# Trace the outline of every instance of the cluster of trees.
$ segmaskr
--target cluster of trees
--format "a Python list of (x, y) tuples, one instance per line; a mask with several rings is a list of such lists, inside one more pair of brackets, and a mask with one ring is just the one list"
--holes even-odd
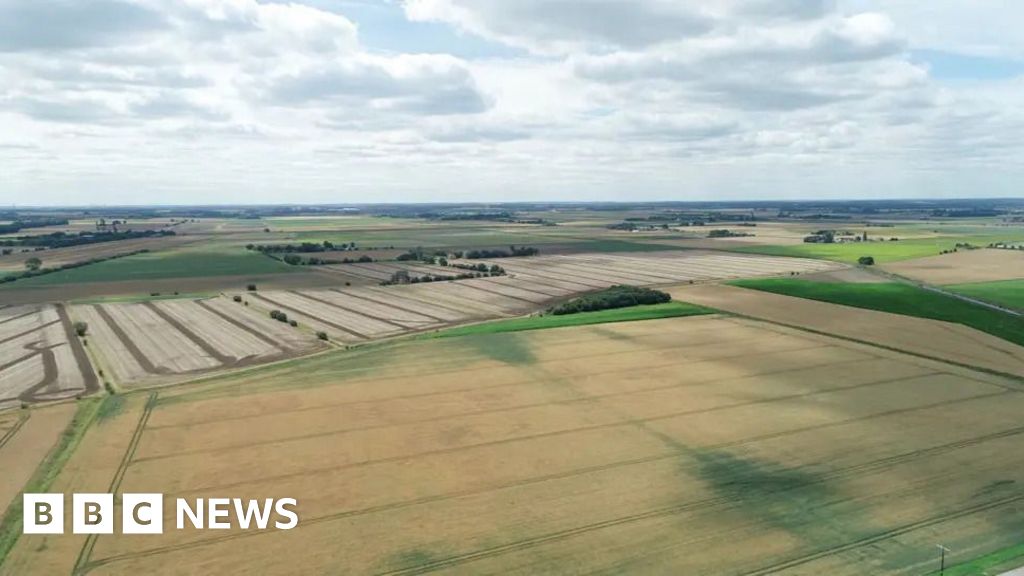
[(616, 285), (604, 290), (582, 296), (550, 308), (547, 312), (554, 315), (561, 315), (650, 304), (666, 303), (671, 301), (671, 296), (667, 293), (657, 290), (626, 285)]
[(421, 247), (417, 247), (397, 256), (395, 260), (402, 261), (418, 261), (426, 263), (433, 264), (439, 259), (447, 260), (448, 253), (444, 251), (435, 251), (432, 253), (428, 253)]
[(172, 230), (152, 230), (136, 231), (129, 230), (120, 232), (103, 232), (83, 231), (76, 234), (71, 234), (60, 231), (49, 234), (30, 236), (23, 236), (13, 240), (6, 240), (0, 241), (0, 245), (9, 246), (30, 246), (56, 248), (61, 248), (124, 240), (157, 237), (173, 236), (177, 233)]
[(539, 249), (532, 247), (510, 245), (508, 251), (502, 250), (471, 250), (464, 252), (465, 259), (492, 259), (497, 258), (520, 257), (533, 256), (540, 253)]
[(297, 321), (293, 320), (289, 320), (286, 313), (280, 311), (275, 309), (275, 310), (270, 311), (269, 316), (273, 319), (277, 320), (281, 322), (286, 323), (293, 327), (297, 327), (298, 325)]
[(830, 244), (835, 242), (835, 232), (832, 230), (821, 230), (807, 236), (802, 240), (806, 243), (821, 243)]
[(26, 270), (20, 273), (8, 274), (0, 279), (0, 283), (6, 283), (15, 281), (21, 279), (44, 275), (55, 272), (98, 263), (105, 261), (149, 252), (148, 248), (131, 252), (105, 257), (67, 263), (51, 268), (42, 268), (42, 261), (38, 258), (30, 258), (25, 262)]
[(732, 231), (728, 229), (714, 229), (709, 231), (707, 235), (708, 238), (719, 238), (740, 237), (744, 237), (753, 236), (753, 234), (737, 232)]

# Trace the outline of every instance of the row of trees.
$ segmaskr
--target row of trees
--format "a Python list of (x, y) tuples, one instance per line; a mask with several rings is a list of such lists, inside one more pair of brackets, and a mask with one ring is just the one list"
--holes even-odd
[(667, 293), (654, 289), (624, 285), (616, 285), (604, 290), (582, 296), (550, 308), (547, 312), (554, 315), (561, 315), (642, 305), (666, 303), (671, 301), (671, 296)]
[(65, 226), (69, 224), (68, 218), (32, 218), (30, 219), (19, 219), (6, 224), (0, 224), (0, 234), (11, 234), (16, 233), (24, 229), (37, 228), (51, 226)]
[(6, 283), (15, 281), (20, 279), (43, 275), (55, 272), (79, 267), (94, 264), (105, 261), (149, 252), (148, 248), (136, 251), (99, 258), (94, 258), (86, 260), (66, 263), (56, 267), (50, 268), (42, 268), (42, 262), (39, 258), (33, 257), (25, 261), (26, 270), (22, 272), (6, 275), (0, 279), (0, 283)]
[(353, 251), (359, 249), (355, 242), (335, 244), (328, 240), (324, 240), (322, 243), (303, 242), (299, 244), (246, 244), (247, 250), (254, 250), (263, 253), (313, 253), (331, 251)]
[(462, 273), (453, 275), (439, 274), (428, 274), (417, 276), (412, 275), (406, 270), (401, 270), (396, 272), (387, 280), (380, 282), (383, 286), (394, 285), (411, 284), (461, 280), (505, 275), (505, 270), (495, 265), (490, 268), (483, 264), (483, 270), (479, 271)]
[(464, 253), (465, 259), (487, 259), (516, 257), (525, 257), (538, 255), (540, 253), (539, 249), (532, 247), (510, 245), (508, 251), (502, 250), (469, 250)]
[(129, 230), (120, 232), (103, 232), (83, 231), (76, 234), (69, 234), (65, 232), (56, 232), (49, 234), (19, 237), (15, 239), (8, 239), (0, 241), (0, 245), (7, 246), (33, 246), (38, 247), (61, 248), (124, 240), (158, 237), (175, 236), (176, 232), (172, 230), (150, 230), (136, 231)]
[(290, 253), (284, 255), (281, 260), (287, 264), (292, 265), (323, 265), (343, 263), (369, 263), (374, 262), (374, 259), (366, 255), (363, 255), (355, 259), (347, 258), (340, 260), (334, 260), (326, 258), (310, 257), (304, 258), (296, 254)]

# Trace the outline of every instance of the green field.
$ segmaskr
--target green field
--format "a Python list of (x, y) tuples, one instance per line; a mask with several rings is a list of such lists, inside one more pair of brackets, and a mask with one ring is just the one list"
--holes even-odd
[(985, 245), (998, 240), (1013, 241), (1022, 235), (1017, 229), (1007, 236), (978, 236), (921, 238), (895, 241), (859, 243), (817, 244), (810, 243), (785, 246), (741, 246), (728, 249), (734, 251), (782, 256), (817, 258), (849, 263), (856, 263), (861, 256), (872, 256), (878, 264), (938, 255), (943, 251), (953, 249), (957, 243), (971, 243), (977, 245)]
[(1024, 310), (1024, 280), (1008, 280), (1002, 281), (952, 285), (943, 288), (962, 294), (1004, 306)]
[(711, 309), (680, 302), (670, 302), (664, 304), (644, 305), (632, 307), (564, 315), (547, 315), (488, 322), (445, 330), (430, 334), (424, 337), (451, 337), (500, 333), (615, 322), (619, 322), (699, 315), (713, 313)]
[(899, 283), (839, 283), (817, 282), (795, 279), (755, 279), (734, 281), (729, 284), (741, 287), (854, 307), (962, 324), (1024, 346), (1024, 320), (1009, 314), (960, 300), (954, 297), (922, 289), (912, 285)]
[(19, 280), (3, 284), (3, 288), (16, 289), (50, 286), (75, 283), (110, 282), (238, 275), (253, 275), (295, 272), (296, 268), (254, 252), (248, 252), (243, 249), (225, 249), (220, 251), (208, 250), (187, 250), (145, 253), (106, 261)]

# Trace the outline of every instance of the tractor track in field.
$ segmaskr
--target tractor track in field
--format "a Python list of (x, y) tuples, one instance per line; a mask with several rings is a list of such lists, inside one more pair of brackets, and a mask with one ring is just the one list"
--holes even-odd
[(22, 411), (19, 415), (18, 419), (14, 422), (13, 426), (4, 432), (3, 436), (0, 436), (0, 450), (8, 443), (31, 416), (31, 411)]
[(528, 300), (524, 298), (499, 292), (466, 282), (459, 284), (459, 285), (486, 293), (492, 295), (510, 299), (518, 301), (533, 307), (539, 306), (539, 303), (534, 301)]
[(64, 345), (66, 343), (61, 343), (48, 346), (44, 346), (38, 342), (24, 346), (26, 349), (35, 351), (41, 357), (43, 365), (43, 375), (38, 383), (23, 390), (18, 396), (18, 400), (25, 402), (31, 402), (36, 400), (36, 395), (43, 390), (58, 380), (59, 371), (55, 355), (51, 349)]
[[(426, 305), (443, 309), (459, 315), (464, 318), (490, 317), (471, 313), (454, 307), (453, 305), (434, 301), (426, 300), (407, 293), (408, 291), (404, 291), (393, 290), (389, 296), (393, 298), (422, 305)], [(445, 321), (449, 323), (454, 321)]]
[(35, 332), (40, 331), (61, 321), (59, 320), (55, 320), (50, 322), (49, 322), (14, 335), (5, 338), (0, 340), (0, 344), (4, 344), (6, 343), (31, 334)]
[(1024, 494), (1018, 494), (997, 500), (975, 505), (907, 524), (838, 546), (821, 550), (807, 555), (798, 557), (745, 573), (744, 576), (766, 576), (796, 567), (837, 554), (866, 546), (920, 529), (925, 528), (981, 512), (1011, 504), (1024, 500)]
[[(343, 401), (318, 404), (298, 408), (240, 416), (227, 416), (218, 418), (218, 422), (241, 420), (263, 417), (269, 414), (290, 414), (340, 407), (427, 398), (436, 396), (502, 388), (513, 388), (536, 381), (531, 378), (502, 383), (430, 392), (421, 392), (377, 399)], [(830, 366), (841, 366), (861, 363), (859, 359), (840, 362), (824, 362), (791, 368), (769, 371), (736, 379), (749, 379), (760, 378)], [(638, 393), (672, 388), (708, 385), (720, 382), (720, 380), (710, 378), (682, 384), (634, 389)], [(188, 423), (151, 426), (150, 429), (163, 429), (193, 426), (197, 422), (186, 422)], [(601, 374), (636, 373), (631, 367), (622, 369), (605, 371)], [(646, 368), (653, 370), (678, 366), (678, 362), (658, 365), (651, 365)], [(379, 380), (391, 380), (407, 378), (403, 376), (382, 378)], [(597, 399), (602, 396), (592, 396)]]
[(210, 305), (202, 299), (198, 299), (193, 301), (200, 307), (225, 321), (257, 338), (263, 342), (283, 351), (287, 347), (267, 335), (222, 311), (217, 309)]
[(313, 295), (308, 292), (301, 292), (297, 290), (290, 290), (289, 292), (300, 297), (308, 299), (333, 308), (337, 309), (366, 318), (380, 322), (404, 331), (409, 331), (411, 327), (403, 325), (391, 320), (352, 309), (340, 304)]
[(163, 375), (173, 375), (172, 371), (165, 367), (157, 367), (153, 363), (141, 350), (114, 319), (102, 304), (98, 304), (93, 307), (98, 314), (109, 327), (125, 348), (144, 371), (150, 374)]
[[(381, 576), (401, 576), (424, 573), (504, 554), (610, 527), (733, 503), (736, 499), (732, 496), (722, 496), (688, 502), (610, 519), (443, 559), (424, 565), (381, 573)], [(304, 520), (300, 526), (314, 525), (352, 517), (465, 497), (551, 481), (623, 467), (679, 458), (683, 455), (674, 450), (672, 453), (632, 459), (516, 481), (474, 490), (467, 490), (336, 513)], [(991, 441), (1024, 434), (1024, 426), (912, 451), (827, 472), (816, 479), (799, 485), (780, 488), (769, 493), (783, 493), (821, 483), (880, 471), (918, 459), (932, 457)], [(239, 532), (222, 536), (114, 556), (89, 562), (81, 573), (120, 561), (140, 559), (259, 535), (255, 533)], [(1017, 495), (940, 516), (940, 520), (928, 519), (912, 524), (917, 528), (1007, 504), (1024, 499), (1024, 495)], [(784, 562), (793, 566), (842, 551), (838, 548), (863, 546), (909, 531), (904, 526), (871, 537), (871, 542), (859, 541), (855, 546), (845, 545)], [(783, 568), (780, 564), (747, 574), (747, 576), (765, 576)], [(263, 478), (252, 482), (265, 482)]]
[[(517, 284), (508, 284), (499, 282), (495, 280), (495, 277), (483, 277), (485, 278), (474, 279), (481, 283), (485, 283), (492, 286), (500, 286), (511, 287), (522, 291), (529, 292), (551, 299), (552, 298), (558, 298), (567, 296), (569, 295), (564, 293), (558, 294), (553, 294), (537, 290), (533, 287), (528, 288)], [(546, 286), (544, 287), (551, 288), (550, 286)], [(509, 276), (503, 276), (507, 278)]]
[[(132, 457), (137, 448), (146, 425), (155, 406), (158, 392), (151, 392), (148, 397), (142, 413), (120, 463), (108, 488), (108, 493), (117, 494)], [(71, 574), (77, 575), (87, 573), (91, 568), (89, 564), (98, 536), (97, 534), (89, 534), (80, 551)]]
[(356, 294), (338, 289), (331, 289), (331, 291), (350, 297), (362, 300), (379, 305), (388, 307), (412, 314), (422, 316), (428, 319), (443, 323), (448, 321), (423, 312), (389, 303), (378, 301), (361, 294)]
[[(560, 406), (591, 403), (599, 405), (601, 400), (624, 396), (629, 396), (674, 389), (688, 388), (711, 384), (705, 382), (666, 386), (625, 392), (618, 392), (561, 400), (541, 402), (425, 418), (409, 422), (380, 424), (312, 433), (233, 445), (182, 451), (149, 457), (140, 458), (137, 462), (141, 462), (185, 456), (190, 456), (251, 448), (288, 442), (293, 442), (331, 436), (338, 436), (369, 431), (450, 420), (458, 418), (482, 416), (553, 406)], [(654, 417), (645, 421), (702, 415), (715, 412), (761, 405), (784, 401), (803, 399), (825, 394), (842, 392), (932, 377), (938, 373), (929, 373), (907, 377), (892, 378), (794, 394), (681, 411)], [(624, 419), (617, 424), (632, 423), (637, 421)]]
[[(519, 442), (564, 436), (581, 432), (609, 429), (624, 426), (633, 426), (650, 422), (672, 418), (672, 415), (606, 423), (502, 439), (461, 446), (422, 451), (414, 454), (397, 455), (369, 460), (326, 466), (261, 478), (261, 481), (274, 481), (348, 469), (354, 469), (389, 462), (407, 461), (425, 457), (457, 453), (468, 450), (498, 446)], [(881, 412), (859, 417), (818, 424), (744, 438), (702, 447), (707, 450), (719, 450), (757, 443), (763, 441), (886, 417), (897, 415), (1011, 394), (1011, 392), (1002, 391), (994, 393), (950, 400), (924, 405)], [(248, 480), (217, 485), (200, 486), (192, 489), (214, 491), (232, 488), (251, 483)], [(148, 459), (140, 459), (135, 462), (142, 462)]]
[[(509, 386), (509, 382), (491, 385), (485, 385), (430, 392), (420, 392), (363, 400), (351, 400), (305, 407), (293, 411), (313, 410), (326, 406), (343, 406), (444, 395), (454, 392), (466, 392), (476, 390)], [(766, 371), (736, 377), (736, 379), (748, 379), (832, 365), (842, 366), (850, 363), (863, 362), (863, 357), (849, 360), (815, 363)], [(741, 357), (746, 358), (816, 350), (831, 347), (827, 343), (817, 345), (747, 354)], [(416, 376), (440, 376), (478, 372), (486, 374), (491, 368), (477, 368), (473, 369), (459, 369), (418, 372)], [(562, 360), (583, 360), (599, 357), (603, 358), (619, 354), (629, 354), (633, 352), (623, 352), (600, 354), (588, 354), (570, 357)], [(680, 360), (646, 366), (645, 370), (656, 370), (679, 366)], [(387, 381), (408, 379), (410, 374), (399, 374), (391, 376), (370, 378), (375, 381)], [(636, 369), (620, 369), (618, 370), (603, 370), (601, 374), (636, 373)], [(357, 382), (359, 378), (355, 373), (373, 373), (373, 369), (359, 369), (347, 373)], [(693, 364), (715, 363), (723, 359), (719, 357), (702, 360), (693, 360)], [(510, 382), (517, 385), (536, 381), (527, 378)], [(668, 346), (657, 349), (663, 351), (677, 350), (679, 346)], [(272, 413), (287, 413), (293, 410), (282, 412), (276, 411)], [(705, 383), (703, 379), (694, 384)], [(734, 358), (726, 356), (726, 360)]]
[(39, 313), (42, 309), (35, 309), (28, 312), (18, 315), (6, 318), (0, 320), (0, 325), (20, 319), (35, 314)]
[(153, 301), (144, 302), (144, 306), (173, 327), (220, 364), (225, 367), (231, 367), (238, 363), (241, 359), (231, 356), (225, 354), (214, 346), (204, 339), (197, 333), (171, 314), (161, 308)]

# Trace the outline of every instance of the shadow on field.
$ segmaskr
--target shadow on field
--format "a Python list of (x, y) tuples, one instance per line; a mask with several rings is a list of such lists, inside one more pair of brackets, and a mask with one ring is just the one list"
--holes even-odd
[(517, 333), (498, 333), (496, 334), (485, 334), (462, 337), (458, 339), (460, 345), (470, 348), (474, 352), (490, 359), (512, 365), (530, 365), (537, 361), (532, 351), (528, 340)]
[(861, 521), (860, 513), (851, 503), (823, 473), (801, 468), (789, 468), (777, 463), (748, 458), (722, 450), (699, 450), (692, 455), (697, 464), (696, 471), (718, 494), (736, 503), (741, 511), (754, 516), (770, 526), (781, 529), (813, 545), (822, 545), (844, 541), (858, 534), (867, 533), (870, 528)]

